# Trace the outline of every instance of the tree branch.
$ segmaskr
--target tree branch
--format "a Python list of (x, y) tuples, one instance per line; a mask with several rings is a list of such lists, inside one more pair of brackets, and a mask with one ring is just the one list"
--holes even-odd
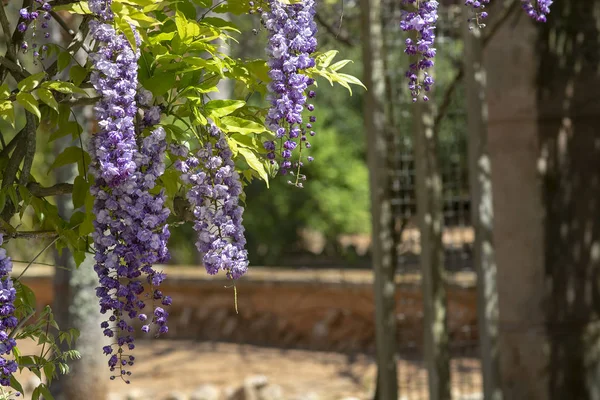
[[(91, 17), (86, 15), (83, 18), (79, 26), (77, 34), (76, 32), (67, 48), (68, 53), (73, 57), (77, 51), (83, 47), (85, 38), (89, 31), (89, 22)], [(58, 62), (57, 60), (45, 71), (51, 76), (55, 75), (58, 69)], [(88, 48), (83, 50), (85, 50), (89, 52)]]
[(345, 45), (350, 47), (354, 46), (354, 43), (349, 37), (344, 35), (340, 35), (340, 32), (336, 32), (334, 28), (325, 21), (322, 18), (319, 13), (315, 14), (315, 19), (324, 27), (326, 31), (330, 34), (337, 40), (341, 43)]
[(4, 36), (7, 44), (7, 52), (10, 59), (16, 60), (16, 52), (11, 39), (12, 34), (8, 20), (5, 10), (5, 5), (3, 4), (0, 8), (0, 23), (4, 32)]
[(27, 186), (27, 188), (32, 195), (36, 197), (47, 197), (67, 194), (71, 194), (73, 190), (73, 184), (67, 183), (61, 183), (48, 187), (42, 187), (39, 183), (35, 182), (30, 182)]
[[(434, 132), (438, 133), (441, 122), (446, 114), (452, 99), (453, 94), (457, 87), (459, 82), (464, 78), (464, 64), (461, 64), (455, 77), (446, 90), (434, 121)], [(510, 17), (513, 12), (517, 9), (517, 2), (513, 1), (506, 6), (504, 11), (500, 18), (487, 30), (488, 33), (482, 38), (482, 44), (484, 48), (495, 35), (501, 27)]]
[(24, 128), (19, 131), (3, 149), (0, 153), (0, 159), (5, 158), (3, 157), (8, 157), (9, 154), (15, 147), (16, 146), (25, 130), (25, 128)]
[(19, 181), (20, 185), (25, 185), (29, 183), (31, 169), (35, 155), (36, 149), (36, 119), (34, 115), (27, 111), (25, 113), (27, 122), (25, 128), (25, 135), (23, 139), (26, 150), (24, 155), (23, 164)]
[(24, 240), (33, 239), (53, 239), (59, 236), (57, 232), (53, 230), (41, 230), (39, 231), (20, 231), (11, 233), (9, 232), (4, 232), (2, 233), (5, 240), (14, 239), (26, 239)]
[(20, 80), (30, 75), (30, 74), (19, 65), (15, 62), (6, 57), (0, 57), (0, 64), (8, 69), (15, 78), (16, 80)]
[(81, 106), (93, 105), (97, 103), (101, 98), (102, 97), (97, 96), (95, 97), (86, 97), (66, 99), (62, 101), (59, 102), (62, 104), (66, 104), (70, 106), (70, 107)]

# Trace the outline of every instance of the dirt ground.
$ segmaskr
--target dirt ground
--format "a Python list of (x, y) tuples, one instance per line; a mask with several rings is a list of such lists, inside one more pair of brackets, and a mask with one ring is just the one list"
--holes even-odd
[[(286, 400), (338, 400), (348, 397), (364, 400), (371, 398), (374, 388), (375, 365), (373, 359), (366, 355), (351, 356), (338, 353), (277, 349), (245, 345), (174, 340), (141, 341), (136, 345), (136, 364), (132, 368), (131, 384), (127, 385), (118, 380), (109, 382), (112, 400), (139, 399), (165, 400), (171, 392), (179, 392), (188, 396), (198, 387), (204, 384), (214, 385), (224, 392), (240, 387), (246, 378), (261, 375), (266, 377), (269, 383), (279, 385)], [(402, 400), (426, 400), (426, 375), (420, 363), (403, 360), (398, 363)], [(455, 398), (480, 392), (479, 364), (476, 359), (462, 358), (453, 361), (452, 367)], [(33, 346), (29, 345), (22, 350), (33, 350)]]

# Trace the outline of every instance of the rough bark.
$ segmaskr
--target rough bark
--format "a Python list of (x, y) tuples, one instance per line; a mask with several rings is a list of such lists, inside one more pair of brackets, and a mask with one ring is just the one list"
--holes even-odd
[(438, 160), (437, 141), (434, 126), (435, 107), (432, 102), (424, 102), (420, 100), (414, 107), (414, 125), (416, 195), (421, 247), (420, 263), (421, 267), (424, 314), (424, 339), (425, 361), (428, 373), (429, 398), (433, 400), (447, 400), (451, 399), (449, 361), (446, 290), (444, 284), (444, 251), (442, 241), (443, 215), (442, 183)]
[(494, 218), (492, 196), (491, 163), (488, 151), (488, 114), (486, 93), (487, 81), (487, 72), (483, 64), (483, 43), (482, 38), (483, 30), (472, 26), (468, 21), (472, 13), (466, 6), (463, 13), (465, 55), (464, 60), (467, 112), (467, 121), (470, 195), (471, 201), (471, 219), (475, 232), (475, 239), (473, 245), (474, 264), (476, 268), (478, 287), (478, 322), (483, 381), (483, 392), (485, 400), (502, 400), (502, 394), (498, 354), (498, 316), (497, 269), (494, 252), (493, 225)]
[(391, 228), (393, 217), (391, 210), (391, 203), (389, 181), (389, 172), (387, 168), (388, 151), (386, 139), (386, 119), (384, 103), (386, 93), (383, 54), (383, 37), (381, 19), (381, 2), (377, 0), (361, 0), (362, 15), (361, 20), (362, 34), (364, 73), (363, 81), (368, 89), (365, 97), (364, 112), (367, 141), (367, 158), (371, 191), (372, 233), (372, 261), (374, 273), (375, 319), (378, 374), (377, 397), (383, 400), (398, 398), (396, 347), (396, 323), (394, 290), (395, 292), (393, 256), (394, 248)]
[[(102, 346), (108, 343), (102, 333), (100, 324), (104, 318), (100, 313), (97, 299), (95, 295), (95, 289), (98, 285), (97, 276), (93, 268), (94, 262), (93, 255), (88, 255), (83, 263), (77, 268), (71, 254), (68, 249), (64, 249), (61, 254), (55, 253), (55, 262), (57, 266), (54, 279), (54, 292), (61, 295), (54, 296), (53, 308), (57, 322), (62, 329), (75, 328), (81, 333), (74, 347), (81, 353), (82, 358), (69, 363), (70, 371), (68, 375), (61, 376), (51, 384), (51, 391), (57, 400), (81, 399), (92, 400), (106, 400), (108, 393), (108, 369), (106, 357), (102, 354)], [(71, 197), (63, 195), (56, 198), (57, 206), (62, 217), (68, 220), (73, 211)], [(56, 175), (58, 182), (70, 181), (76, 173), (76, 167), (67, 166), (57, 170)], [(80, 123), (84, 123), (87, 119), (83, 113), (75, 111)], [(66, 147), (64, 141), (58, 141), (57, 150)]]
[(554, 3), (547, 25), (539, 27), (537, 82), (538, 131), (541, 154), (545, 166), (542, 176), (545, 211), (545, 295), (546, 329), (549, 340), (548, 387), (549, 399), (600, 400), (600, 256), (600, 130), (600, 104), (598, 100), (600, 56), (599, 24), (600, 0), (579, 1), (565, 0)]

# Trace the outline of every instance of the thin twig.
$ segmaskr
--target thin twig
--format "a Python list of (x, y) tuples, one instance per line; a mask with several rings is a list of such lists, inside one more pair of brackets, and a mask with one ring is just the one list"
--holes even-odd
[(35, 310), (29, 313), (29, 314), (22, 318), (11, 332), (8, 337), (10, 338), (8, 339), (14, 338), (19, 330), (23, 327), (30, 318), (34, 316), (35, 312)]
[[(445, 91), (443, 99), (439, 106), (437, 114), (434, 121), (434, 131), (438, 133), (441, 122), (447, 113), (452, 97), (459, 83), (464, 78), (464, 64), (461, 64), (455, 77)], [(487, 30), (487, 34), (482, 38), (482, 44), (484, 48), (495, 35), (500, 28), (517, 8), (516, 5), (516, 1), (512, 1), (505, 9), (504, 12), (498, 20)]]
[[(323, 26), (327, 32), (333, 36), (336, 40), (345, 45), (350, 47), (354, 46), (354, 42), (347, 36), (341, 35), (339, 31), (337, 33), (333, 27), (324, 20), (318, 12), (315, 16), (315, 18), (319, 24)], [(340, 30), (341, 32), (341, 25)]]
[(57, 242), (60, 237), (61, 236), (58, 236), (52, 240), (44, 249), (38, 253), (24, 269), (16, 279), (14, 279), (18, 281), (25, 273), (28, 269), (43, 253)]

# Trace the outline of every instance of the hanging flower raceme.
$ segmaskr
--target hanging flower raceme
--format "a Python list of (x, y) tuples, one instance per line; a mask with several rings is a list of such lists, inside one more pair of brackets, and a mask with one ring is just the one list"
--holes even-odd
[[(18, 366), (14, 360), (8, 360), (3, 357), (9, 354), (16, 345), (15, 340), (9, 336), (9, 331), (17, 327), (18, 321), (14, 315), (15, 308), (14, 303), (16, 296), (16, 291), (13, 285), (10, 273), (12, 270), (12, 263), (10, 258), (8, 257), (4, 248), (0, 248), (0, 385), (5, 386), (10, 386), (10, 377), (16, 371)], [(3, 242), (3, 237), (0, 233), (0, 246)]]
[(550, 7), (554, 0), (521, 0), (522, 7), (530, 17), (534, 19), (539, 22), (546, 22), (547, 16), (550, 12)]
[[(262, 15), (262, 21), (268, 33), (269, 44), (267, 48), (269, 75), (272, 80), (268, 87), (271, 106), (266, 119), (266, 126), (275, 133), (277, 140), (265, 142), (265, 148), (269, 151), (268, 156), (272, 163), (277, 158), (276, 151), (281, 155), (280, 171), (287, 174), (292, 168), (292, 151), (297, 150), (299, 154), (298, 160), (295, 165), (298, 169), (302, 164), (301, 153), (303, 148), (309, 148), (310, 144), (307, 139), (307, 132), (311, 135), (315, 134), (311, 127), (316, 117), (311, 116), (308, 123), (304, 123), (302, 113), (305, 107), (311, 111), (315, 110), (312, 104), (307, 105), (307, 88), (315, 82), (303, 73), (304, 70), (315, 66), (315, 60), (310, 56), (316, 49), (317, 42), (315, 36), (317, 29), (314, 19), (315, 11), (315, 0), (307, 0), (294, 4), (284, 4), (278, 0), (269, 0), (270, 9)], [(298, 180), (302, 178), (297, 174), (296, 185), (301, 186)], [(310, 91), (309, 97), (314, 97), (314, 92)]]
[[(417, 101), (423, 90), (429, 92), (434, 82), (433, 77), (427, 73), (428, 68), (433, 67), (434, 63), (433, 59), (436, 54), (436, 50), (433, 46), (435, 37), (435, 27), (438, 17), (437, 10), (439, 3), (435, 0), (404, 0), (404, 4), (414, 5), (418, 7), (415, 12), (403, 11), (400, 26), (403, 31), (415, 32), (417, 36), (416, 40), (410, 39), (406, 39), (406, 46), (405, 53), (417, 57), (416, 62), (410, 65), (406, 75), (409, 81), (409, 87), (413, 99), (413, 103)], [(427, 95), (422, 95), (424, 102), (429, 100)]]
[(215, 125), (208, 125), (207, 130), (210, 137), (204, 144), (204, 148), (197, 153), (197, 157), (191, 157), (184, 161), (177, 161), (176, 168), (183, 172), (182, 177), (183, 182), (193, 185), (187, 194), (187, 198), (193, 208), (193, 212), (196, 219), (194, 228), (198, 233), (197, 249), (203, 256), (203, 262), (208, 273), (214, 275), (223, 269), (229, 279), (238, 279), (246, 272), (249, 264), (247, 252), (244, 247), (246, 243), (242, 221), (243, 208), (239, 204), (239, 197), (242, 193), (242, 187), (239, 176), (232, 160), (232, 153), (221, 131)]
[(489, 5), (490, 0), (465, 0), (465, 5), (472, 8), (474, 17), (469, 20), (469, 23), (474, 23), (475, 26), (479, 28), (483, 28), (486, 26), (483, 22), (488, 16), (488, 12), (484, 11), (486, 6)]
[[(165, 133), (162, 128), (157, 128), (141, 141), (141, 149), (137, 146), (134, 120), (137, 110), (136, 100), (137, 86), (137, 61), (140, 53), (134, 51), (124, 35), (118, 34), (110, 25), (92, 21), (90, 26), (93, 37), (100, 45), (97, 52), (90, 56), (94, 69), (90, 80), (101, 97), (95, 108), (99, 131), (91, 139), (89, 148), (93, 161), (89, 171), (95, 176), (95, 183), (91, 190), (94, 196), (95, 230), (93, 234), (96, 264), (94, 268), (98, 275), (100, 284), (96, 291), (99, 298), (102, 313), (111, 312), (109, 319), (101, 324), (106, 336), (115, 338), (116, 342), (104, 348), (104, 352), (110, 356), (109, 363), (111, 371), (119, 370), (121, 376), (131, 374), (123, 367), (133, 364), (134, 357), (126, 353), (124, 346), (133, 351), (133, 327), (130, 320), (136, 318), (146, 323), (141, 330), (145, 332), (150, 331), (149, 323), (157, 324), (159, 334), (167, 331), (166, 321), (167, 313), (162, 307), (171, 303), (171, 299), (157, 289), (165, 277), (164, 273), (155, 271), (151, 265), (165, 262), (169, 256), (166, 244), (170, 233), (165, 223), (170, 211), (164, 206), (165, 198), (164, 191), (154, 195), (149, 192), (155, 186), (156, 180), (164, 171), (164, 155), (166, 148)], [(151, 317), (145, 314), (144, 287), (139, 278), (144, 274), (152, 290), (146, 296), (154, 306)]]
[[(33, 50), (33, 56), (36, 58), (40, 57), (37, 40), (38, 29), (44, 30), (44, 38), (48, 39), (51, 34), (47, 31), (49, 27), (49, 23), (52, 18), (51, 13), (52, 8), (51, 4), (43, 0), (35, 0), (35, 2), (28, 7), (20, 9), (19, 13), (20, 17), (20, 21), (17, 26), (18, 31), (24, 34), (30, 27), (32, 31), (31, 36), (31, 45), (25, 39), (21, 44), (21, 50), (26, 53), (31, 47)], [(42, 46), (42, 50), (46, 50), (46, 46)]]
[(110, 21), (115, 17), (111, 9), (112, 0), (88, 0), (88, 4), (91, 12), (97, 16), (101, 21)]

